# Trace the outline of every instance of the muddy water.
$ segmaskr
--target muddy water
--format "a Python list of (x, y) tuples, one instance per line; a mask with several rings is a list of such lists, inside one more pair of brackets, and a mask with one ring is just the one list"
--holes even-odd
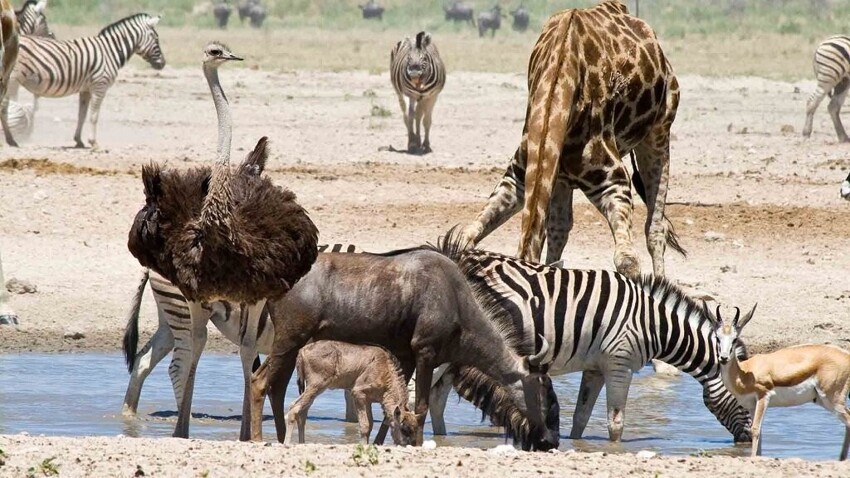
[[(175, 422), (176, 408), (165, 362), (160, 365), (147, 380), (141, 398), (138, 419), (125, 419), (120, 413), (127, 380), (122, 357), (116, 354), (0, 354), (0, 434), (91, 435), (170, 436)], [(610, 452), (651, 450), (666, 454), (748, 454), (748, 446), (732, 446), (731, 437), (702, 404), (702, 391), (696, 381), (686, 376), (670, 379), (658, 377), (647, 368), (635, 377), (630, 392), (623, 443), (613, 444), (607, 441), (603, 390), (583, 440), (567, 440), (579, 379), (577, 375), (554, 378), (562, 410), (561, 426), (562, 440), (561, 449)], [(195, 389), (190, 436), (207, 439), (237, 439), (242, 389), (241, 367), (237, 356), (208, 354), (201, 359)], [(815, 404), (789, 409), (769, 409), (763, 431), (763, 455), (815, 459), (836, 459), (843, 436), (843, 428), (837, 419)], [(505, 442), (500, 430), (480, 422), (480, 413), (466, 402), (459, 403), (454, 393), (445, 412), (449, 436), (433, 438), (430, 434), (430, 421), (426, 426), (426, 439), (435, 439), (440, 446), (492, 447)], [(310, 411), (306, 438), (308, 442), (331, 443), (357, 442), (357, 425), (343, 422), (344, 404), (342, 392), (328, 391), (317, 399)], [(273, 423), (267, 419), (263, 429), (268, 440), (274, 436)], [(294, 399), (296, 391), (293, 383), (287, 394), (287, 404)], [(380, 417), (380, 410), (375, 406), (375, 418)]]

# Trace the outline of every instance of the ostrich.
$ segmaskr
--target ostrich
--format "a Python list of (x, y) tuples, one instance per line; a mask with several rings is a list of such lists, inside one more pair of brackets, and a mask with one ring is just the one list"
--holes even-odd
[[(227, 61), (242, 60), (221, 43), (213, 42), (206, 47), (203, 70), (210, 87), (218, 118), (218, 139), (217, 158), (213, 167), (200, 167), (183, 171), (162, 169), (155, 162), (143, 167), (142, 174), (146, 203), (136, 216), (128, 236), (128, 248), (141, 265), (152, 269), (176, 285), (189, 302), (189, 313), (193, 326), (192, 351), (206, 339), (206, 323), (201, 303), (219, 300), (226, 300), (243, 304), (240, 333), (241, 349), (252, 350), (257, 340), (259, 319), (266, 300), (279, 299), (309, 271), (317, 256), (317, 229), (291, 191), (274, 185), (270, 179), (257, 174), (251, 164), (264, 162), (267, 155), (267, 139), (263, 137), (243, 165), (234, 174), (229, 165), (232, 126), (228, 103), (218, 79), (218, 67)], [(182, 403), (178, 405), (178, 418), (174, 437), (188, 437), (195, 367), (183, 370), (185, 387)], [(243, 402), (242, 440), (250, 438), (250, 399)], [(243, 371), (247, 398), (251, 379), (251, 370), (246, 367)]]

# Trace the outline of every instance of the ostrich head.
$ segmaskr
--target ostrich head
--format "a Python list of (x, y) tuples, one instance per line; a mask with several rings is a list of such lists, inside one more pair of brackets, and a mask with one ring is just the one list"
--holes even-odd
[(244, 59), (233, 54), (227, 46), (222, 43), (215, 41), (208, 44), (204, 49), (204, 59), (203, 63), (205, 68), (217, 68), (222, 64), (228, 61), (241, 61)]

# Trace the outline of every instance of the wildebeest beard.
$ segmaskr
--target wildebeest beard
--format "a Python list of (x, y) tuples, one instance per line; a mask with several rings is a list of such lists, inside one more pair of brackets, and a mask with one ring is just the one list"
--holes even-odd
[(276, 186), (267, 178), (254, 174), (235, 173), (230, 179), (231, 201), (229, 209), (230, 229), (204, 226), (199, 218), (211, 177), (210, 167), (200, 167), (182, 171), (162, 170), (156, 163), (143, 167), (146, 204), (137, 214), (128, 236), (128, 248), (141, 264), (157, 272), (179, 287), (188, 300), (197, 301), (225, 298), (235, 302), (256, 303), (263, 299), (275, 299), (281, 297), (309, 270), (317, 255), (317, 229), (290, 191)]

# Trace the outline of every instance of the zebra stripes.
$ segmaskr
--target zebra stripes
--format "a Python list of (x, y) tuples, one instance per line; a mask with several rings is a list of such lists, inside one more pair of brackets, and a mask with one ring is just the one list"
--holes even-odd
[(838, 35), (829, 38), (820, 43), (814, 52), (813, 67), (817, 82), (817, 87), (808, 100), (806, 108), (806, 119), (803, 131), (803, 137), (810, 137), (813, 127), (813, 116), (824, 97), (828, 94), (831, 98), (828, 107), (828, 111), (840, 142), (850, 142), (840, 119), (840, 111), (850, 86), (850, 36)]
[(47, 6), (47, 0), (27, 0), (19, 11), (15, 12), (19, 25), (21, 34), (54, 38), (56, 37), (49, 28), (44, 11)]
[[(415, 154), (431, 153), (430, 142), (430, 130), (434, 105), (445, 84), (446, 76), (445, 66), (429, 33), (422, 31), (417, 34), (414, 42), (409, 37), (397, 43), (391, 52), (390, 61), (390, 74), (392, 84), (398, 97), (408, 134), (408, 153)], [(420, 138), (421, 125), (424, 121), (425, 130), (424, 141)], [(405, 98), (409, 98), (409, 104), (405, 104)]]
[(515, 333), (525, 351), (539, 350), (542, 335), (551, 346), (546, 362), (551, 375), (582, 371), (583, 375), (571, 433), (571, 438), (581, 438), (602, 385), (606, 385), (609, 437), (613, 440), (620, 440), (624, 422), (626, 401), (633, 373), (640, 369), (652, 359), (659, 359), (695, 377), (704, 386), (704, 402), (708, 408), (739, 442), (749, 440), (749, 416), (722, 383), (709, 311), (665, 279), (647, 276), (637, 282), (613, 271), (573, 270), (540, 265), (485, 251), (469, 250), (454, 255), (472, 285), (482, 290), (512, 317)]
[(850, 201), (850, 174), (848, 174), (847, 178), (842, 182), (840, 192), (841, 196), (846, 200)]
[(89, 143), (97, 147), (96, 132), (100, 106), (109, 87), (115, 82), (119, 69), (124, 66), (133, 54), (138, 54), (156, 69), (164, 68), (165, 62), (155, 27), (159, 21), (159, 17), (146, 14), (135, 14), (103, 28), (96, 36), (64, 41), (41, 37), (21, 36), (20, 55), (12, 76), (14, 81), (23, 86), (35, 96), (61, 97), (79, 93), (79, 112), (77, 128), (74, 137), (77, 147), (84, 147), (81, 137), (82, 127), (91, 106), (91, 133)]

